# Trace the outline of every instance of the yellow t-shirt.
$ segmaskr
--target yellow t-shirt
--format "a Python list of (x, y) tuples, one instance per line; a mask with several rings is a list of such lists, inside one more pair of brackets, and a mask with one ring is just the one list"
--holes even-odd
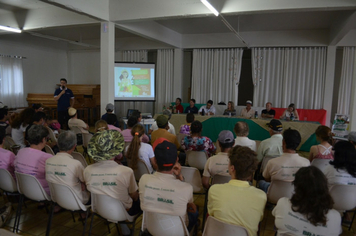
[(263, 215), (267, 197), (265, 193), (261, 190), (249, 185), (248, 181), (242, 181), (234, 179), (229, 181), (229, 183), (223, 184), (215, 184), (209, 189), (208, 200), (208, 214), (218, 219), (225, 222), (245, 227), (247, 230), (250, 236), (257, 235), (258, 227), (259, 222), (263, 219)]

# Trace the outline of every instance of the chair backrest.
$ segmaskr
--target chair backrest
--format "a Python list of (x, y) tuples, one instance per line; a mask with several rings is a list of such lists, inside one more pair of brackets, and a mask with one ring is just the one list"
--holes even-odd
[(187, 136), (189, 135), (187, 134), (179, 133), (175, 136), (177, 136), (177, 141), (178, 139), (179, 144), (181, 144), (181, 141)]
[(15, 173), (17, 181), (17, 187), (19, 192), (24, 195), (28, 198), (35, 201), (43, 201), (45, 200), (50, 201), (51, 199), (45, 191), (39, 182), (34, 176), (17, 172), (15, 170)]
[(135, 178), (137, 182), (139, 181), (142, 175), (146, 174), (150, 174), (149, 170), (146, 164), (143, 160), (139, 159), (137, 163), (137, 169), (134, 170), (134, 172)]
[(193, 192), (196, 193), (203, 193), (204, 191), (204, 189), (202, 185), (202, 181), (200, 173), (198, 169), (194, 167), (190, 167), (182, 166), (181, 169), (181, 173), (183, 176), (185, 180), (185, 182), (191, 184), (193, 187)]
[(111, 222), (115, 223), (128, 220), (128, 221), (133, 222), (134, 218), (134, 216), (130, 216), (127, 212), (123, 204), (117, 199), (115, 199), (107, 195), (91, 193), (91, 203), (92, 211), (97, 214)]
[(345, 211), (350, 210), (356, 207), (356, 185), (332, 185), (330, 189), (330, 193), (334, 201), (334, 205), (333, 208), (339, 211)]
[(80, 128), (76, 126), (71, 126), (70, 129), (72, 131), (76, 134), (81, 134), (82, 132)]
[(279, 155), (275, 156), (264, 156), (262, 160), (260, 171), (262, 173), (264, 172), (262, 171), (266, 168), (268, 161), (279, 156)]
[(208, 157), (207, 153), (204, 151), (186, 151), (186, 154), (187, 164), (192, 167), (195, 167), (200, 170), (203, 170), (205, 166), (206, 160), (207, 162)]
[(317, 159), (313, 159), (312, 163), (311, 161), (311, 165), (312, 165), (318, 168), (323, 172), (328, 165), (329, 167), (330, 163), (328, 163), (332, 160), (328, 159), (325, 159), (315, 158)]
[(68, 186), (64, 184), (58, 183), (54, 183), (48, 182), (48, 184), (50, 188), (51, 197), (53, 202), (55, 202), (60, 206), (68, 210), (74, 211), (81, 210), (86, 211), (86, 207), (80, 200), (73, 190)]
[(57, 142), (57, 139), (52, 129), (48, 127), (46, 127), (49, 133), (49, 138), (50, 138), (52, 142)]
[(212, 185), (215, 184), (222, 184), (227, 183), (231, 180), (231, 176), (229, 175), (225, 175), (217, 174), (212, 177), (212, 182), (211, 180)]
[(151, 235), (160, 236), (165, 236), (167, 235), (172, 236), (176, 236), (189, 235), (189, 233), (185, 224), (184, 220), (179, 216), (175, 216), (157, 213), (149, 212), (144, 212), (142, 223), (143, 226), (147, 226), (147, 229)]
[(267, 194), (268, 203), (269, 202), (273, 204), (276, 204), (280, 198), (284, 197), (291, 198), (293, 194), (294, 190), (294, 186), (293, 186), (292, 182), (283, 181), (279, 180), (272, 180), (271, 185), (270, 184)]
[(88, 165), (87, 161), (86, 160), (82, 154), (78, 152), (72, 152), (72, 154), (71, 154), (73, 158), (81, 162), (84, 167), (87, 167)]
[(89, 143), (89, 142), (93, 136), (93, 134), (89, 133), (84, 133), (82, 134), (83, 136), (83, 147), (87, 147)]
[(13, 193), (18, 191), (17, 189), (17, 185), (13, 177), (8, 170), (4, 169), (0, 169), (0, 189), (2, 189), (4, 191)]
[(21, 146), (16, 144), (14, 140), (9, 136), (6, 136), (3, 143), (3, 147), (6, 149), (11, 150), (16, 156), (18, 151), (21, 147)]
[(46, 153), (50, 154), (55, 155), (54, 152), (50, 146), (46, 145), (45, 144), (45, 149)]
[(216, 217), (209, 216), (205, 225), (204, 230), (202, 236), (214, 236), (218, 235), (231, 236), (239, 235), (240, 236), (249, 236), (248, 231), (244, 227), (227, 223), (221, 221), (215, 218)]

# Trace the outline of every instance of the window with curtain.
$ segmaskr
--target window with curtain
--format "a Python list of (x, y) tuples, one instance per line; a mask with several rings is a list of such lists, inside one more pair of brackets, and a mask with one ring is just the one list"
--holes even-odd
[(266, 101), (272, 102), (274, 107), (286, 107), (291, 103), (295, 103), (297, 108), (312, 109), (321, 109), (323, 104), (325, 79), (326, 61), (326, 47), (315, 47), (313, 48), (252, 48), (252, 76), (254, 87), (254, 97), (253, 101), (255, 106), (265, 106)]
[(25, 103), (23, 83), (22, 59), (10, 57), (0, 57), (0, 101), (6, 105), (11, 108), (24, 107)]
[(232, 101), (237, 105), (238, 93), (238, 88), (240, 77), (242, 59), (243, 49), (241, 48), (234, 48), (232, 49), (194, 49), (193, 52), (192, 81), (192, 98), (196, 99), (197, 103), (206, 103), (209, 99), (213, 100), (216, 104), (221, 101), (227, 102)]

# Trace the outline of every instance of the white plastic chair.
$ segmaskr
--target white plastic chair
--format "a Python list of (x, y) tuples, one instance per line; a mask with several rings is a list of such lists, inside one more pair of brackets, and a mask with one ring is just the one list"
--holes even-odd
[(316, 167), (322, 171), (324, 174), (324, 170), (327, 169), (325, 168), (331, 164), (329, 162), (333, 160), (327, 159), (323, 159), (315, 158), (317, 159), (313, 159), (313, 162), (312, 160), (311, 165)]
[[(15, 173), (17, 181), (17, 186), (18, 190), (21, 195), (15, 219), (14, 227), (14, 231), (18, 231), (19, 224), (21, 215), (23, 199), (25, 195), (28, 199), (39, 202), (47, 201), (50, 202), (51, 200), (50, 196), (47, 194), (39, 182), (34, 176), (17, 172), (15, 170)], [(47, 235), (49, 235), (49, 227), (47, 227), (46, 234)], [(50, 222), (50, 217), (49, 220)]]
[(89, 142), (93, 136), (93, 134), (89, 133), (82, 133), (83, 141), (83, 146), (82, 144), (84, 152), (83, 155), (87, 155), (87, 149)]
[(209, 216), (206, 223), (202, 236), (214, 236), (218, 235), (229, 236), (237, 236), (235, 235), (242, 236), (249, 236), (248, 231), (244, 227), (227, 223), (224, 222), (215, 218), (216, 217)]
[[(72, 189), (68, 186), (64, 184), (58, 183), (54, 183), (48, 182), (50, 189), (52, 200), (53, 202), (58, 204), (61, 207), (68, 210), (73, 212), (76, 211), (84, 211), (86, 212), (86, 216), (84, 220), (83, 232), (83, 236), (85, 235), (86, 225), (87, 225), (87, 221), (90, 205), (84, 205)], [(48, 223), (48, 230), (50, 230), (54, 209), (54, 204), (52, 204), (49, 222)]]
[(0, 189), (4, 191), (6, 194), (9, 193), (17, 193), (18, 191), (16, 182), (13, 177), (8, 170), (4, 169), (0, 169)]
[(73, 158), (81, 162), (84, 167), (84, 168), (88, 166), (88, 164), (86, 160), (82, 154), (78, 152), (72, 152), (72, 154), (71, 154)]
[(20, 145), (17, 145), (15, 142), (10, 136), (6, 136), (3, 143), (3, 147), (6, 149), (11, 150), (16, 156), (19, 149), (20, 149)]
[[(349, 211), (354, 209), (356, 206), (356, 185), (332, 185), (329, 191), (334, 201), (334, 203), (333, 208), (341, 212)], [(351, 224), (350, 225), (348, 230), (350, 230), (353, 223), (355, 217), (355, 213), (354, 213)]]
[(289, 200), (292, 196), (294, 191), (294, 187), (292, 183), (292, 182), (283, 181), (279, 180), (272, 180), (271, 184), (268, 189), (267, 196), (268, 202), (273, 203), (271, 204), (276, 204), (280, 198), (285, 197), (289, 198)]
[(193, 187), (193, 193), (198, 194), (203, 194), (205, 193), (204, 189), (202, 185), (202, 181), (200, 173), (198, 169), (194, 167), (190, 167), (182, 166), (181, 169), (181, 173), (183, 176), (186, 182), (192, 185)]
[(181, 144), (182, 140), (187, 136), (189, 135), (187, 134), (179, 133), (175, 136), (177, 136), (178, 143)]
[(146, 164), (143, 160), (139, 159), (137, 163), (137, 169), (134, 170), (134, 173), (136, 181), (139, 182), (140, 179), (142, 175), (146, 174), (150, 174), (149, 170)]
[(175, 216), (164, 214), (149, 212), (144, 212), (143, 214), (142, 225), (141, 230), (144, 231), (147, 229), (151, 235), (158, 236), (168, 236), (166, 235), (173, 236), (185, 236), (190, 235), (190, 234), (183, 219), (179, 216)]
[(198, 169), (199, 170), (203, 170), (205, 166), (205, 164), (208, 158), (208, 154), (204, 151), (186, 151), (186, 160), (187, 164), (191, 167), (194, 167)]
[(46, 153), (51, 154), (54, 156), (55, 155), (54, 152), (50, 146), (46, 145), (45, 144), (45, 148), (44, 146)]
[(120, 223), (121, 224), (128, 224), (132, 225), (131, 236), (134, 236), (135, 224), (137, 218), (142, 214), (138, 214), (134, 216), (129, 215), (126, 210), (123, 204), (118, 200), (106, 195), (97, 194), (91, 193), (91, 198), (92, 212), (95, 214), (92, 214), (89, 235), (91, 235), (93, 220), (94, 215), (97, 215), (105, 219), (109, 222), (115, 223), (116, 224)]
[(49, 133), (49, 138), (50, 138), (52, 142), (57, 142), (57, 139), (52, 129), (48, 127), (46, 127)]

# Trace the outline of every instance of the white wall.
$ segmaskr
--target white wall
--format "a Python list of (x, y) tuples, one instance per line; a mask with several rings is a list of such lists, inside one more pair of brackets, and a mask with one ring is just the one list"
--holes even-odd
[(68, 74), (72, 84), (100, 84), (100, 50), (85, 50), (81, 51), (68, 51)]

